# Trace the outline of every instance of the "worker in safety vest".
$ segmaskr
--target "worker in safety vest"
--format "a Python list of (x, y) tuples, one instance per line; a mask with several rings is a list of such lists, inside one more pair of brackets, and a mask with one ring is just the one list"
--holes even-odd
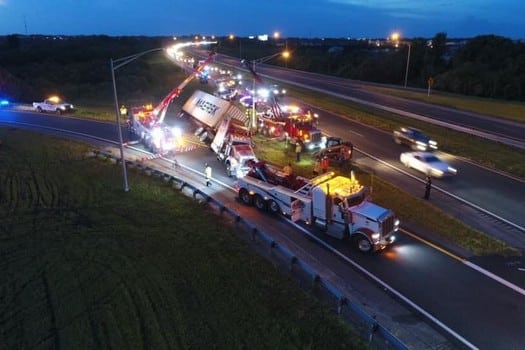
[(124, 104), (120, 107), (120, 112), (121, 116), (126, 116), (127, 114), (127, 109)]
[(322, 172), (325, 173), (328, 171), (329, 163), (329, 158), (326, 156), (324, 156), (321, 161), (321, 164)]
[(211, 186), (212, 169), (206, 162), (205, 165), (205, 173), (206, 185), (207, 187)]
[(296, 160), (298, 162), (300, 162), (300, 157), (302, 149), (301, 142), (297, 137), (295, 146)]

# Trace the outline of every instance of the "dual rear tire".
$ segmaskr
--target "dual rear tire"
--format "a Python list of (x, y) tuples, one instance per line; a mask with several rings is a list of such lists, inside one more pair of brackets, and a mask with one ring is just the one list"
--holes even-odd
[(254, 206), (260, 211), (268, 211), (273, 214), (277, 214), (281, 212), (280, 208), (277, 202), (273, 200), (265, 200), (261, 195), (257, 194), (252, 196), (247, 189), (243, 188), (239, 190), (239, 198), (244, 205)]

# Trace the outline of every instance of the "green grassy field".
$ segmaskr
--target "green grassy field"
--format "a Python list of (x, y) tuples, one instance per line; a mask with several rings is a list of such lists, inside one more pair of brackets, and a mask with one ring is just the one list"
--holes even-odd
[(130, 169), (129, 177), (133, 187), (129, 193), (122, 192), (120, 167), (86, 156), (90, 146), (9, 128), (0, 128), (0, 308), (0, 348), (11, 349), (99, 349), (103, 348), (134, 349), (355, 349), (366, 347), (344, 323), (252, 251), (242, 239), (204, 204), (200, 204), (171, 189), (168, 184)]

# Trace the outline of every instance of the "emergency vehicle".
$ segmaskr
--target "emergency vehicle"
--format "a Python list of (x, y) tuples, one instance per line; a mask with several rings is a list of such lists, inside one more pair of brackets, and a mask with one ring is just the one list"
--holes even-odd
[(265, 162), (259, 162), (242, 178), (238, 179), (235, 186), (238, 192), (239, 199), (246, 205), (253, 205), (261, 211), (269, 211), (275, 214), (282, 214), (294, 221), (321, 226), (326, 234), (339, 239), (348, 238), (359, 251), (366, 253), (378, 251), (383, 249), (395, 241), (395, 233), (398, 229), (399, 223), (393, 212), (369, 201), (368, 190), (359, 183), (352, 173), (351, 177), (336, 176), (332, 171), (309, 179), (292, 174), (287, 175), (280, 168)]

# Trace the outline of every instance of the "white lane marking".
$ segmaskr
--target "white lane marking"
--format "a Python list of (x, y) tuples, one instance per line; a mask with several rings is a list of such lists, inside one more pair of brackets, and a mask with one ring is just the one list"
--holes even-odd
[[(469, 267), (503, 285), (525, 296), (525, 289), (522, 288), (479, 266), (463, 258), (458, 256), (453, 253), (446, 250), (420, 237), (415, 234), (410, 232), (405, 229), (399, 229), (404, 233), (421, 242), (459, 261), (465, 265)], [(518, 268), (518, 270), (525, 271), (525, 268)]]
[[(487, 270), (475, 264), (468, 261), (463, 262), (471, 268), (498, 282), (507, 287), (525, 296), (525, 289), (522, 288), (502, 278)], [(521, 269), (524, 270), (525, 272), (525, 269)]]

